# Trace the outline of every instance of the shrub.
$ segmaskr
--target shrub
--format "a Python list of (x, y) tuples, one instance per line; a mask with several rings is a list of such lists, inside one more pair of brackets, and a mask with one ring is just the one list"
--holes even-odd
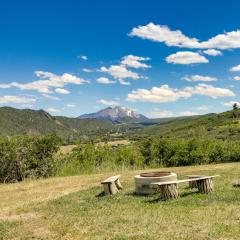
[(52, 169), (53, 155), (58, 151), (60, 140), (56, 135), (49, 135), (41, 137), (34, 137), (20, 136), (9, 138), (2, 138), (0, 141), (0, 182), (11, 182), (20, 181), (27, 177), (32, 177), (36, 178), (43, 177), (49, 177), (52, 173)]

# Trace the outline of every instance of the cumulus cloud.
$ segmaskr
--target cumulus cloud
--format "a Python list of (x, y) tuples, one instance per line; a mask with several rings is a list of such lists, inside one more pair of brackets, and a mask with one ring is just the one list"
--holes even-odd
[(88, 61), (88, 57), (85, 55), (80, 55), (82, 56), (78, 56), (78, 58), (86, 61), (87, 59)]
[(71, 91), (61, 88), (56, 88), (55, 91), (56, 93), (63, 94), (69, 94), (70, 92)]
[(226, 32), (222, 34), (219, 34), (211, 38), (206, 41), (200, 41), (196, 38), (189, 37), (184, 34), (179, 30), (172, 30), (167, 26), (163, 25), (159, 25), (152, 23), (150, 23), (144, 26), (139, 26), (132, 29), (130, 36), (136, 36), (145, 39), (151, 40), (157, 42), (162, 42), (169, 46), (179, 47), (186, 48), (211, 49), (225, 49), (240, 48), (240, 30), (230, 32)]
[(48, 112), (51, 113), (57, 113), (62, 112), (60, 110), (56, 108), (51, 107), (45, 110)]
[(234, 80), (239, 81), (240, 81), (240, 76), (236, 76), (235, 75)]
[(25, 96), (20, 96), (22, 95), (17, 96), (11, 95), (6, 95), (1, 97), (0, 98), (0, 104), (31, 104), (36, 102), (36, 99), (34, 98), (29, 97)]
[(199, 115), (199, 113), (190, 111), (183, 111), (185, 112), (181, 112), (177, 115), (180, 116), (194, 116)]
[(99, 78), (95, 81), (101, 84), (113, 84), (117, 82), (115, 81), (109, 80), (109, 79), (105, 77), (101, 77)]
[(0, 84), (0, 89), (4, 89), (11, 88), (11, 84)]
[(94, 72), (93, 71), (93, 70), (88, 68), (83, 68), (82, 71), (88, 73)]
[(205, 81), (203, 82), (217, 81), (217, 78), (208, 76), (198, 75), (186, 75), (180, 79), (188, 81), (191, 82), (192, 82)]
[(89, 83), (90, 82), (83, 79), (68, 73), (64, 73), (63, 75), (57, 75), (53, 73), (49, 72), (39, 71), (35, 71), (35, 75), (41, 79), (31, 82), (27, 83), (23, 83), (13, 82), (8, 84), (4, 84), (5, 86), (8, 85), (8, 88), (13, 87), (15, 87), (22, 90), (34, 90), (40, 92), (40, 93), (49, 94), (53, 92), (51, 89), (54, 88), (61, 88), (69, 84), (75, 84), (77, 85)]
[(174, 115), (172, 111), (166, 110), (162, 110), (155, 108), (157, 109), (155, 109), (151, 112), (149, 113), (149, 117), (154, 118), (164, 118), (173, 117)]
[(59, 101), (60, 99), (61, 98), (50, 95), (46, 94), (42, 94), (43, 97), (53, 100), (55, 100)]
[(204, 50), (203, 53), (204, 53), (211, 56), (218, 56), (222, 55), (222, 52), (218, 50), (214, 49), (206, 49), (208, 50)]
[(69, 108), (75, 108), (77, 106), (74, 104), (67, 104), (66, 106)]
[(171, 88), (167, 85), (163, 85), (159, 87), (153, 87), (153, 88), (149, 90), (145, 89), (139, 89), (135, 90), (128, 94), (127, 99), (128, 101), (139, 102), (165, 103), (170, 102), (174, 102), (181, 99), (186, 99), (191, 97), (194, 95), (207, 96), (213, 98), (224, 97), (228, 97), (235, 96), (234, 92), (228, 89), (213, 87), (215, 86), (204, 84), (199, 84), (194, 87), (186, 87), (182, 89), (172, 88)]
[(240, 63), (239, 65), (233, 67), (228, 71), (235, 72), (240, 72)]
[(132, 55), (128, 55), (128, 56), (123, 57), (121, 63), (123, 65), (125, 65), (129, 67), (136, 68), (150, 68), (151, 66), (146, 64), (146, 63), (141, 62), (143, 61), (147, 61), (151, 59), (148, 57), (141, 57)]
[(240, 102), (238, 101), (231, 101), (223, 103), (224, 106), (232, 107), (234, 104), (238, 104), (236, 105), (240, 106)]
[(205, 111), (209, 110), (209, 106), (203, 105), (195, 108), (197, 109), (195, 110), (201, 111)]
[(218, 88), (211, 85), (203, 84), (198, 84), (197, 86), (193, 87), (187, 87), (184, 89), (188, 90), (194, 94), (200, 95), (203, 96), (207, 96), (215, 99), (221, 97), (228, 97), (235, 96), (234, 92), (231, 91), (231, 90), (223, 88)]
[(135, 90), (128, 94), (127, 100), (129, 101), (138, 102), (148, 102), (159, 103), (174, 102), (182, 98), (188, 98), (192, 96), (191, 92), (184, 89), (180, 90), (181, 89), (171, 88), (167, 85), (163, 85), (159, 87), (153, 87), (153, 88), (149, 90), (145, 89), (141, 89)]
[(96, 102), (98, 103), (109, 106), (113, 106), (120, 105), (118, 102), (111, 100), (110, 100), (101, 99)]
[(191, 64), (202, 63), (206, 63), (210, 62), (203, 56), (198, 53), (187, 51), (183, 51), (181, 52), (177, 52), (174, 54), (172, 54), (165, 58), (168, 63), (179, 64)]
[(122, 85), (130, 85), (132, 84), (128, 81), (122, 80), (124, 79), (119, 79), (119, 83)]
[(139, 74), (135, 72), (133, 72), (127, 69), (125, 66), (121, 65), (111, 65), (109, 68), (105, 67), (101, 67), (100, 70), (100, 72), (106, 72), (112, 76), (117, 79), (123, 79), (128, 78), (135, 79), (135, 80), (140, 78)]

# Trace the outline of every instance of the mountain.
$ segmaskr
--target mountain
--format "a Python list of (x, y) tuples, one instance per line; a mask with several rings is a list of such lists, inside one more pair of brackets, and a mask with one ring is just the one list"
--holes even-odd
[(134, 110), (118, 106), (114, 106), (116, 107), (108, 107), (104, 109), (94, 113), (86, 114), (79, 116), (80, 119), (93, 119), (110, 120), (116, 122), (144, 122), (142, 121), (149, 119), (143, 115), (138, 113), (135, 111)]
[(212, 139), (240, 140), (240, 109), (216, 114), (209, 114), (198, 116), (175, 118), (153, 119), (149, 119), (133, 111), (118, 107), (118, 111), (114, 108), (107, 108), (108, 116), (108, 121), (106, 116), (98, 119), (92, 118), (71, 118), (60, 116), (53, 116), (43, 110), (19, 109), (8, 107), (0, 107), (0, 136), (25, 135), (40, 135), (52, 133), (56, 133), (65, 140), (78, 140), (90, 137), (94, 139), (105, 137), (114, 139), (120, 137), (133, 139), (144, 138), (153, 135), (174, 138), (181, 138), (188, 139), (205, 137)]
[(76, 139), (84, 136), (106, 134), (112, 132), (117, 131), (118, 127), (110, 121), (104, 121), (93, 119), (84, 119), (61, 117), (55, 117), (51, 115), (43, 110), (19, 109), (8, 107), (0, 107), (0, 136), (21, 135), (39, 135), (51, 133), (55, 133), (64, 138)]

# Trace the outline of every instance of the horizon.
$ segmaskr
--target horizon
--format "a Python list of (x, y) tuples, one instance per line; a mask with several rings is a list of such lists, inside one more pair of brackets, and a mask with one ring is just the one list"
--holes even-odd
[(133, 109), (149, 118), (161, 118), (183, 116), (200, 115), (223, 112), (232, 108), (233, 103), (240, 104), (239, 98), (240, 64), (239, 52), (240, 47), (239, 12), (240, 2), (234, 1), (228, 1), (228, 5), (211, 0), (207, 7), (201, 2), (181, 1), (158, 2), (142, 0), (137, 3), (125, 1), (117, 2), (103, 1), (99, 2), (95, 1), (81, 2), (71, 0), (58, 3), (44, 1), (32, 3), (25, 1), (17, 1), (5, 2), (1, 4), (2, 12), (0, 18), (2, 33), (0, 40), (0, 107), (6, 106), (22, 109), (44, 110), (55, 116), (77, 117), (83, 114), (96, 112), (109, 106), (117, 105)]

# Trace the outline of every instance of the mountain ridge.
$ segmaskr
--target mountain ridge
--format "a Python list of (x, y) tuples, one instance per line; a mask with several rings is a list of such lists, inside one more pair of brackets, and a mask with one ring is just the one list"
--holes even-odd
[(106, 108), (93, 113), (85, 114), (79, 116), (78, 118), (83, 119), (98, 119), (109, 120), (119, 122), (123, 122), (121, 121), (128, 118), (130, 120), (136, 120), (136, 122), (143, 121), (141, 120), (145, 120), (149, 119), (145, 116), (136, 112), (136, 111), (131, 109), (119, 106), (114, 106), (116, 107), (108, 107)]

